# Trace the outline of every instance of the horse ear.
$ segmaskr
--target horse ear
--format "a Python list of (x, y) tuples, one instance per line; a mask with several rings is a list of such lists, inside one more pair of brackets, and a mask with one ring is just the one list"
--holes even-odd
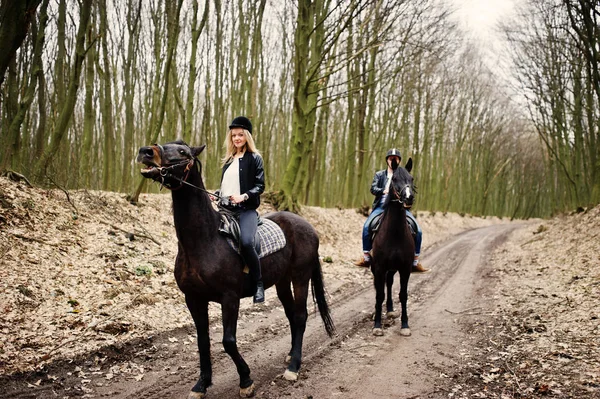
[(395, 157), (394, 157), (391, 162), (391, 167), (393, 171), (394, 169), (394, 171), (398, 168), (399, 164)]
[(412, 159), (413, 158), (409, 158), (409, 159), (406, 164), (405, 169), (410, 173), (412, 169), (413, 164)]
[(205, 144), (198, 147), (191, 147), (191, 149), (193, 157), (197, 157), (205, 148), (206, 146)]

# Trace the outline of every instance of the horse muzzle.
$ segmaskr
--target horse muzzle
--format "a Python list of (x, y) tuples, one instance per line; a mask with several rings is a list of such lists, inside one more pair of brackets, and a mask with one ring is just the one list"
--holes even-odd
[(142, 176), (146, 178), (156, 178), (160, 176), (161, 158), (161, 152), (159, 147), (155, 146), (146, 146), (139, 149), (138, 155), (136, 161), (142, 164), (147, 168), (142, 168), (141, 171)]

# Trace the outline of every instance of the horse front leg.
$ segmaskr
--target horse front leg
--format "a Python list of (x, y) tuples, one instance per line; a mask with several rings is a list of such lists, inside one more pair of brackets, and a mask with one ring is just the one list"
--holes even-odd
[(376, 292), (376, 300), (375, 309), (374, 326), (372, 331), (373, 335), (378, 336), (383, 336), (382, 321), (382, 307), (384, 300), (385, 295), (384, 291), (385, 281), (385, 271), (375, 270), (373, 266), (371, 268), (374, 275), (374, 284)]
[(250, 370), (247, 364), (238, 351), (236, 337), (237, 325), (240, 302), (239, 297), (232, 295), (225, 295), (222, 302), (223, 341), (224, 350), (231, 358), (235, 364), (240, 378), (240, 391), (239, 393), (241, 397), (250, 397), (254, 395), (255, 391), (255, 387), (253, 381), (250, 377)]
[(387, 272), (386, 277), (386, 318), (396, 318), (400, 315), (399, 312), (394, 311), (393, 299), (392, 290), (393, 286), (394, 278), (396, 271), (392, 270)]
[(207, 389), (212, 383), (212, 370), (210, 350), (209, 324), (208, 311), (208, 302), (196, 299), (190, 295), (185, 296), (186, 303), (194, 321), (197, 333), (197, 342), (199, 351), (200, 363), (200, 376), (197, 382), (193, 387), (187, 399), (203, 399), (206, 395)]
[(408, 322), (407, 309), (408, 287), (408, 283), (410, 276), (410, 272), (404, 272), (406, 273), (401, 272), (400, 279), (400, 292), (399, 297), (401, 305), (402, 314), (401, 315), (401, 329), (400, 334), (404, 336), (411, 336), (411, 331)]

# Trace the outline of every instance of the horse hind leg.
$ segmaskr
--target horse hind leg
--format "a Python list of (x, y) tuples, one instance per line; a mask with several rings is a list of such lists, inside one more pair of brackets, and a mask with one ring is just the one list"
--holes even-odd
[(385, 295), (384, 291), (385, 281), (385, 272), (376, 271), (372, 265), (372, 269), (374, 276), (374, 284), (376, 292), (376, 300), (375, 309), (374, 326), (372, 331), (373, 335), (378, 336), (383, 336), (382, 321), (382, 307), (384, 300)]
[(280, 281), (276, 286), (277, 294), (284, 308), (285, 314), (288, 320), (290, 325), (291, 335), (291, 348), (288, 354), (285, 359), (285, 363), (290, 363), (291, 361), (293, 348), (296, 332), (295, 324), (294, 319), (294, 300), (291, 289), (289, 281)]
[(394, 319), (400, 317), (400, 313), (394, 310), (393, 299), (392, 291), (393, 287), (394, 278), (396, 271), (392, 270), (387, 272), (386, 277), (386, 318), (390, 319)]
[(309, 280), (306, 280), (294, 282), (293, 287), (294, 292), (293, 305), (293, 322), (289, 322), (293, 329), (292, 336), (292, 348), (290, 354), (290, 361), (286, 370), (283, 375), (284, 378), (289, 381), (296, 381), (298, 378), (298, 373), (301, 366), (303, 339), (306, 327), (307, 315), (307, 303)]
[(222, 302), (223, 339), (222, 343), (225, 351), (231, 358), (235, 364), (240, 378), (240, 389), (239, 393), (241, 397), (252, 397), (255, 392), (255, 386), (253, 381), (250, 377), (250, 370), (247, 364), (238, 351), (236, 339), (236, 334), (239, 306), (239, 298), (224, 298)]

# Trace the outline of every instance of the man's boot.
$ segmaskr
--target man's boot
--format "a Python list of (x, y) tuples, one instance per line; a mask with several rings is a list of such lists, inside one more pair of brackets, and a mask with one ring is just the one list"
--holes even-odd
[(412, 273), (425, 273), (429, 272), (429, 269), (426, 268), (422, 266), (422, 265), (419, 261), (415, 266), (413, 263), (412, 269)]
[(257, 286), (255, 294), (253, 300), (254, 303), (263, 303), (265, 298), (264, 291), (264, 286), (262, 281), (257, 281)]
[(361, 258), (355, 262), (354, 261), (354, 265), (361, 267), (370, 267), (371, 263), (371, 258), (369, 254), (365, 253)]

